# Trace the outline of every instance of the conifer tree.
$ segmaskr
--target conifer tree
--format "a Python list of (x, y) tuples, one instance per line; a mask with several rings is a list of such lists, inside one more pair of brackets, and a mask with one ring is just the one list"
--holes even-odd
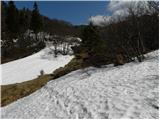
[(7, 51), (12, 49), (13, 47), (14, 49), (13, 39), (17, 39), (19, 31), (19, 26), (20, 28), (19, 23), (19, 14), (18, 10), (15, 5), (13, 1), (9, 1), (6, 9), (6, 15), (5, 19), (6, 27), (5, 33), (6, 35), (5, 39), (6, 41), (5, 45), (6, 43), (6, 49)]
[(81, 36), (82, 40), (81, 49), (83, 49), (83, 53), (84, 52), (88, 54), (88, 58), (87, 61), (88, 63), (98, 67), (99, 66), (102, 64), (105, 64), (105, 57), (106, 49), (106, 45), (102, 39), (101, 40), (100, 34), (96, 27), (92, 25), (94, 24), (90, 23), (82, 32), (82, 38)]
[(21, 34), (25, 32), (28, 28), (29, 24), (28, 26), (28, 21), (27, 17), (26, 10), (24, 7), (23, 9), (19, 11), (19, 22)]
[(33, 8), (31, 19), (30, 27), (36, 34), (42, 30), (43, 26), (41, 15), (40, 16), (39, 11), (37, 3), (35, 1)]
[(7, 5), (3, 0), (1, 3), (1, 34), (2, 40), (5, 36), (6, 26), (6, 21), (5, 18), (6, 20), (6, 15)]
[(18, 17), (18, 11), (16, 7), (17, 6), (15, 6), (13, 1), (10, 1), (9, 0), (7, 9), (6, 14), (6, 22), (7, 28), (10, 33), (14, 33), (10, 36), (13, 38), (16, 37), (18, 32), (19, 32), (19, 26), (18, 21), (19, 23), (18, 19), (19, 15)]

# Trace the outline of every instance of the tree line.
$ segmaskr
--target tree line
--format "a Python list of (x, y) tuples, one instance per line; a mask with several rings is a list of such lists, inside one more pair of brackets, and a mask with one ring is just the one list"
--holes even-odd
[(128, 15), (124, 16), (120, 16), (115, 19), (114, 18), (109, 21), (105, 26), (101, 27), (93, 25), (93, 23), (92, 22), (82, 30), (81, 39), (82, 37), (82, 42), (80, 46), (73, 47), (73, 50), (78, 60), (79, 59), (83, 59), (84, 66), (89, 66), (91, 65), (99, 67), (102, 65), (107, 64), (121, 65), (126, 63), (129, 62), (137, 60), (137, 61), (142, 62), (145, 58), (144, 54), (153, 50), (159, 49), (159, 2), (153, 1), (148, 1), (147, 6), (146, 8), (138, 6), (135, 11), (135, 6), (129, 6), (127, 10), (128, 11)]
[[(57, 49), (59, 45), (62, 46), (62, 54), (66, 54), (66, 50), (68, 53), (68, 45), (72, 46), (72, 49), (77, 59), (82, 59), (85, 67), (90, 65), (99, 66), (106, 64), (114, 63), (115, 65), (119, 65), (123, 64), (127, 62), (138, 60), (139, 62), (143, 61), (145, 57), (144, 54), (151, 51), (159, 48), (159, 2), (152, 1), (148, 1), (146, 8), (139, 6), (137, 7), (133, 6), (129, 6), (127, 9), (128, 14), (125, 16), (120, 16), (115, 19), (113, 17), (105, 26), (95, 26), (92, 22), (87, 25), (74, 26), (68, 22), (57, 20), (52, 20), (47, 17), (40, 15), (37, 3), (34, 3), (32, 11), (28, 9), (24, 8), (20, 10), (17, 9), (13, 1), (9, 1), (8, 4), (2, 1), (2, 8), (1, 6), (2, 14), (2, 30), (1, 35), (3, 42), (2, 47), (2, 56), (10, 56), (14, 55), (21, 56), (23, 55), (18, 55), (18, 52), (22, 52), (20, 54), (36, 52), (44, 47), (44, 40), (48, 40), (53, 42), (55, 55), (56, 57), (59, 51), (58, 49)], [(71, 36), (76, 36), (81, 38), (83, 40), (78, 44), (73, 46), (68, 39)], [(51, 37), (45, 38), (46, 34)], [(66, 42), (70, 44), (62, 44)], [(13, 53), (14, 49), (17, 53)], [(16, 46), (14, 45), (16, 40)], [(75, 38), (71, 39), (74, 40)]]
[(28, 8), (18, 9), (17, 8), (13, 1), (9, 1), (7, 2), (1, 1), (1, 28), (1, 43), (2, 59), (7, 58), (15, 58), (15, 59), (29, 55), (45, 47), (44, 39), (40, 38), (45, 34), (42, 33), (46, 33), (51, 36), (55, 35), (64, 36), (68, 35), (72, 36), (76, 36), (77, 32), (76, 28), (71, 24), (68, 22), (60, 20), (55, 19), (51, 19), (47, 17), (40, 14), (39, 11), (38, 5), (35, 1), (33, 5), (33, 10), (29, 10)]

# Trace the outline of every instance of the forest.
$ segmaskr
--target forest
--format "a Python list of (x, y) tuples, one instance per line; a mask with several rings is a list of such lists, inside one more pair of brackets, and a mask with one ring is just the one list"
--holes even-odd
[[(8, 3), (1, 1), (2, 7), (2, 29), (1, 34), (2, 42), (2, 63), (12, 60), (24, 57), (40, 50), (45, 47), (45, 41), (53, 41), (53, 44), (56, 48), (58, 44), (71, 41), (66, 41), (68, 37), (77, 37), (82, 39), (80, 45), (72, 46), (72, 49), (77, 59), (82, 59), (84, 66), (100, 66), (104, 64), (114, 63), (116, 65), (121, 65), (125, 63), (133, 61), (137, 59), (140, 62), (142, 62), (144, 58), (143, 54), (159, 48), (159, 26), (159, 9), (158, 2), (154, 1), (148, 1), (147, 7), (143, 7), (139, 6), (134, 10), (135, 6), (133, 5), (127, 8), (128, 15), (124, 16), (118, 16), (115, 20), (114, 18), (102, 26), (96, 26), (90, 20), (88, 25), (72, 25), (71, 23), (64, 21), (55, 19), (51, 19), (47, 17), (40, 14), (38, 6), (36, 2), (34, 3), (32, 11), (27, 8), (24, 8), (20, 10), (16, 8), (13, 1), (9, 1)], [(47, 37), (48, 34), (51, 37)]]
[(11, 61), (17, 59), (22, 58), (40, 50), (45, 47), (45, 43), (44, 42), (48, 35), (55, 35), (63, 37), (72, 36), (76, 36), (78, 33), (77, 29), (73, 25), (68, 22), (62, 20), (52, 19), (49, 18), (40, 14), (39, 11), (37, 3), (35, 2), (33, 6), (33, 11), (29, 10), (29, 9), (24, 7), (23, 9), (17, 9), (14, 3), (14, 1), (10, 1), (7, 3), (3, 1), (1, 1), (1, 12), (2, 10), (1, 17), (1, 40), (1, 51), (2, 63), (9, 61)]

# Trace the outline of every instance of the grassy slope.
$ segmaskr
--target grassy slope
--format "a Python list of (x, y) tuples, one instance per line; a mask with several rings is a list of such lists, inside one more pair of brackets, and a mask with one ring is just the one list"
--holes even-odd
[(39, 89), (47, 83), (52, 77), (51, 75), (43, 75), (45, 76), (41, 76), (33, 80), (24, 82), (22, 83), (13, 84), (9, 85), (2, 85), (1, 88), (1, 106), (4, 106), (11, 103), (11, 102), (16, 101), (16, 100), (26, 96), (34, 92)]

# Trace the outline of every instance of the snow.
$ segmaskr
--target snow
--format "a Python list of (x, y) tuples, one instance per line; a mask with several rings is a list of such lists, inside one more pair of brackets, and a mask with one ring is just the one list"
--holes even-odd
[(45, 74), (51, 73), (56, 69), (60, 67), (62, 67), (68, 63), (73, 57), (74, 56), (66, 55), (64, 56), (59, 54), (57, 58), (54, 58), (54, 55), (50, 53), (52, 51), (48, 48), (46, 48), (42, 50), (41, 51), (30, 56), (4, 64), (3, 64), (0, 66), (2, 71), (1, 84), (2, 85), (4, 85), (18, 83), (26, 81), (31, 80), (38, 77), (39, 74), (40, 76), (40, 71), (43, 70)]
[[(129, 63), (122, 66), (114, 67), (111, 65), (105, 66), (102, 68), (96, 68), (90, 67), (84, 70), (80, 70), (74, 71), (66, 75), (55, 80), (50, 81), (43, 87), (32, 94), (17, 101), (7, 106), (1, 108), (2, 114), (2, 118), (33, 118), (83, 118), (118, 118), (141, 118), (145, 119), (154, 118), (158, 118), (158, 84), (159, 80), (158, 65), (158, 51), (156, 51), (146, 55), (146, 60), (140, 63), (136, 62)], [(87, 71), (90, 75), (86, 74)]]

